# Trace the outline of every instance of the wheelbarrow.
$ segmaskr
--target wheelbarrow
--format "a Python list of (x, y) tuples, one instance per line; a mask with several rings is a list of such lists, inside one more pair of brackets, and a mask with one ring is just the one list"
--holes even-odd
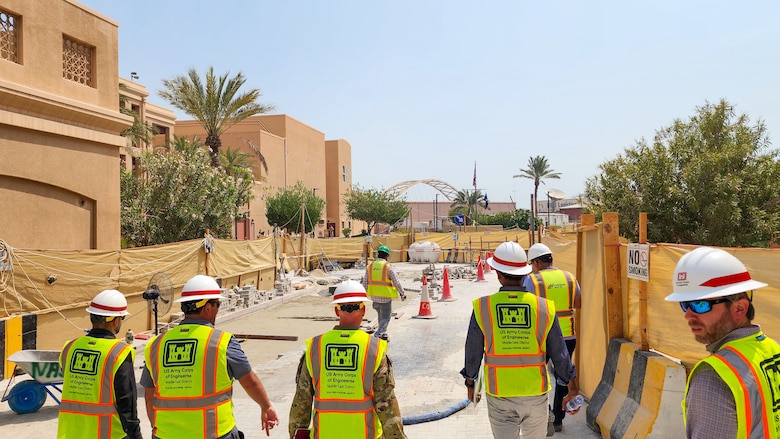
[(17, 375), (16, 371), (11, 378), (0, 402), (8, 401), (10, 408), (18, 414), (24, 414), (36, 412), (42, 407), (45, 402), (47, 393), (60, 405), (60, 401), (49, 388), (54, 388), (62, 395), (62, 389), (58, 386), (62, 385), (64, 377), (59, 362), (60, 351), (38, 350), (21, 350), (8, 357), (8, 361), (16, 363), (16, 368), (29, 375), (32, 379), (23, 380), (11, 387)]

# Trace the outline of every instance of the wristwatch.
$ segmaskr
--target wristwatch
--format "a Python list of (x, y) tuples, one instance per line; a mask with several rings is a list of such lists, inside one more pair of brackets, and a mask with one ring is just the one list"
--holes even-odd
[(474, 388), (475, 386), (475, 382), (474, 380), (470, 378), (466, 378), (464, 384), (467, 388)]

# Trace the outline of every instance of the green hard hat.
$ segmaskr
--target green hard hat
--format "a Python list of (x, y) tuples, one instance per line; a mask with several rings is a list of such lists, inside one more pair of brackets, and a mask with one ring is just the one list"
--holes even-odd
[(378, 249), (379, 252), (383, 252), (389, 255), (390, 253), (390, 248), (385, 245), (381, 245)]

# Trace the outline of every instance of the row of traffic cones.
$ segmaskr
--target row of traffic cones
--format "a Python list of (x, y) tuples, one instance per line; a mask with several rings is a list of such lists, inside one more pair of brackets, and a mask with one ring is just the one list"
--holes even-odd
[(486, 281), (485, 276), (485, 271), (491, 271), (492, 269), (488, 263), (487, 265), (487, 258), (483, 261), (480, 254), (477, 263), (477, 277), (476, 281)]
[[(418, 315), (412, 316), (413, 318), (432, 319), (438, 317), (432, 313), (431, 308), (427, 282), (427, 275), (422, 275), (422, 282), (420, 300), (420, 306)], [(443, 281), (442, 296), (438, 301), (450, 302), (451, 301), (458, 300), (451, 295), (449, 280), (449, 274), (446, 266), (443, 271)]]

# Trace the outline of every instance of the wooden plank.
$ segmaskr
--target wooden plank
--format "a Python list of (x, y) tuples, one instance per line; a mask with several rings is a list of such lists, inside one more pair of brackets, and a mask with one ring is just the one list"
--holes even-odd
[(623, 313), (621, 279), (621, 273), (620, 250), (618, 216), (617, 212), (608, 212), (603, 214), (602, 226), (604, 253), (604, 262), (606, 295), (605, 299), (607, 315), (607, 339), (618, 338), (624, 338)]
[(239, 339), (264, 340), (270, 340), (293, 341), (298, 341), (298, 336), (271, 335), (247, 334), (233, 334), (233, 336)]
[[(640, 346), (642, 351), (649, 351), (648, 330), (647, 282), (640, 281), (639, 300), (639, 317), (640, 339)], [(647, 244), (647, 213), (641, 212), (639, 215), (639, 244)]]

